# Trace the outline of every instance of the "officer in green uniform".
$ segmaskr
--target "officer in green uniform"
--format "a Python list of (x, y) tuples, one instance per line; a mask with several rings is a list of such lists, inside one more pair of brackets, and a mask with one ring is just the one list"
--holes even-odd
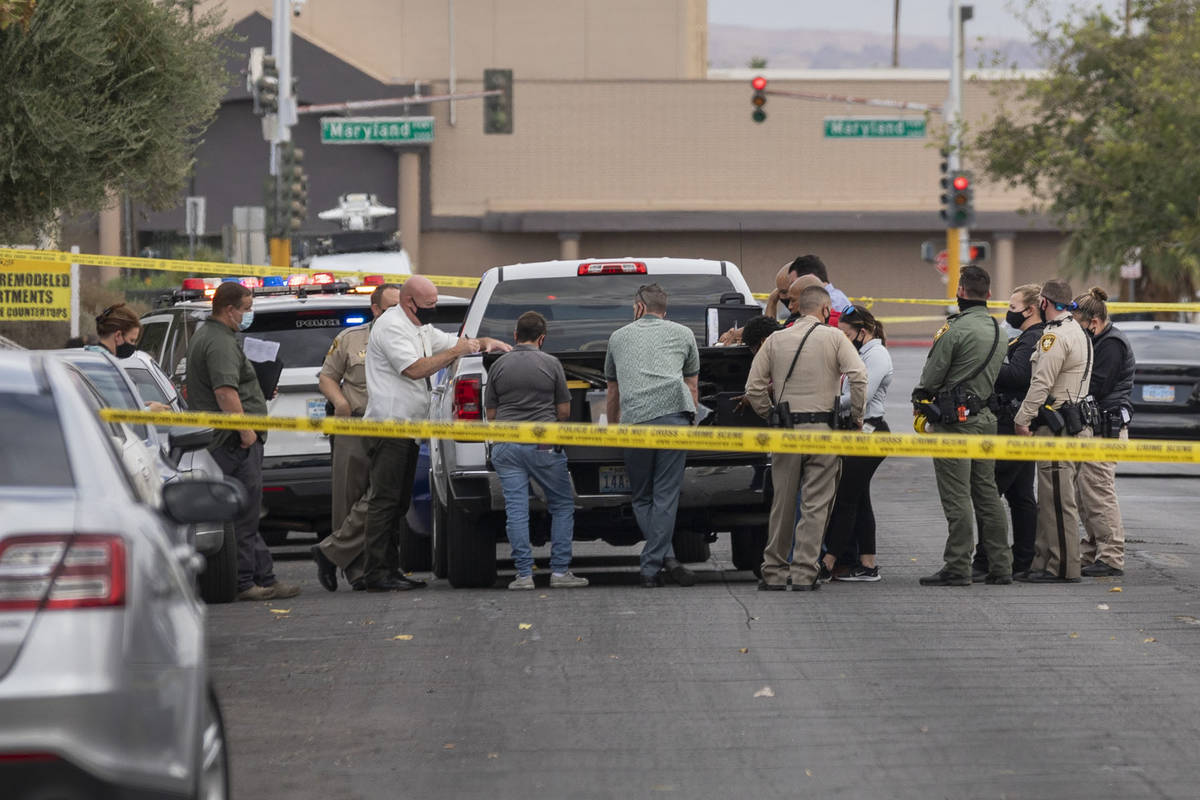
[[(267, 415), (267, 404), (254, 369), (237, 340), (236, 333), (248, 329), (253, 321), (253, 296), (250, 290), (236, 282), (224, 282), (215, 291), (210, 317), (193, 334), (188, 350), (186, 383), (189, 405), (195, 411), (236, 414)], [(210, 446), (212, 456), (227, 477), (242, 483), (248, 495), (248, 505), (234, 523), (238, 555), (238, 600), (285, 599), (299, 594), (299, 587), (277, 581), (273, 571), (273, 559), (258, 530), (262, 495), (262, 466), (265, 431), (243, 430), (218, 432)]]
[[(996, 434), (997, 420), (987, 404), (1005, 355), (998, 323), (987, 312), (987, 300), (990, 295), (990, 279), (986, 271), (974, 265), (965, 265), (961, 271), (957, 294), (960, 313), (953, 315), (937, 333), (919, 381), (912, 395), (917, 429), (949, 434)], [(979, 519), (981, 542), (988, 556), (989, 572), (984, 581), (990, 584), (1011, 584), (1012, 555), (1008, 545), (1006, 517), (995, 484), (993, 459), (936, 459), (933, 463), (938, 489), (949, 530), (942, 570), (920, 579), (921, 585), (971, 585), (971, 560), (974, 541), (973, 521)]]

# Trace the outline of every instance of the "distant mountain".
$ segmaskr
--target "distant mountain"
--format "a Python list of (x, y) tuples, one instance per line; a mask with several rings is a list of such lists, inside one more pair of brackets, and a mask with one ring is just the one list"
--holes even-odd
[[(752, 58), (766, 58), (768, 68), (793, 69), (844, 69), (886, 67), (891, 65), (891, 35), (866, 32), (809, 30), (774, 30), (728, 25), (709, 25), (709, 67), (721, 69), (748, 67)], [(968, 69), (980, 66), (993, 66), (993, 58), (998, 52), (1003, 66), (1015, 65), (1025, 69), (1037, 68), (1040, 64), (1037, 53), (1028, 42), (1009, 39), (968, 38), (965, 60)], [(900, 68), (948, 68), (950, 61), (948, 35), (942, 36), (902, 36), (900, 42)]]

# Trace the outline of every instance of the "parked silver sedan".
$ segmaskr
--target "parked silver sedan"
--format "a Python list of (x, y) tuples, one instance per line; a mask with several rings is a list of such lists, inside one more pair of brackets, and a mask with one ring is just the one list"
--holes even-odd
[(46, 353), (0, 351), (0, 530), (0, 795), (9, 800), (32, 798), (164, 797), (217, 799), (228, 796), (227, 756), (221, 714), (209, 684), (206, 660), (205, 608), (194, 592), (193, 574), (204, 562), (178, 534), (179, 526), (205, 520), (232, 518), (245, 503), (244, 490), (229, 481), (191, 480), (165, 484), (132, 476), (117, 442), (136, 440), (97, 418), (100, 403), (78, 369)]

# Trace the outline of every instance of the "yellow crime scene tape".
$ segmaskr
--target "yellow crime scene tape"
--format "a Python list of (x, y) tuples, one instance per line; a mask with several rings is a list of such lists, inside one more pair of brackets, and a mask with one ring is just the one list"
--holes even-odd
[[(44, 250), (26, 250), (0, 249), (0, 268), (12, 265), (61, 264), (75, 263), (87, 266), (116, 267), (130, 269), (166, 271), (196, 275), (208, 274), (241, 277), (257, 277), (286, 276), (294, 269), (289, 267), (235, 264), (219, 262), (126, 257)], [(412, 276), (405, 273), (390, 273), (377, 271), (329, 270), (316, 270), (344, 278), (349, 277), (361, 279), (369, 275), (381, 277), (388, 281), (400, 283)], [(474, 289), (479, 283), (479, 277), (423, 275), (437, 286), (447, 288), (459, 288)]]
[[(215, 262), (115, 256), (47, 250), (0, 249), (0, 269), (17, 264), (34, 265), (40, 263), (67, 264), (76, 263), (82, 265), (242, 277), (264, 277), (277, 276), (292, 269), (282, 267)], [(1110, 313), (1135, 312), (1200, 312), (1200, 302), (1154, 303), (1112, 301), (1107, 303)], [(871, 307), (880, 303), (938, 306), (953, 306), (955, 301), (950, 299), (852, 297), (851, 301)], [(473, 289), (478, 286), (479, 277), (424, 275), (437, 287)], [(361, 279), (369, 275), (381, 275), (386, 281), (401, 282), (411, 276), (407, 274), (332, 269), (323, 271), (338, 277)], [(937, 319), (936, 317), (920, 318), (894, 317), (893, 322), (923, 321)], [(990, 301), (989, 308), (1006, 309), (1009, 305), (1003, 301)], [(756, 299), (769, 299), (769, 293), (754, 293)]]
[(625, 425), (600, 426), (580, 423), (391, 421), (387, 422), (350, 418), (276, 417), (193, 412), (156, 413), (105, 408), (99, 412), (105, 421), (155, 425), (306, 432), (340, 435), (423, 439), (427, 438), (606, 447), (761, 453), (830, 454), (850, 456), (883, 456), (1061, 461), (1200, 463), (1200, 442), (1168, 440), (1163, 441), (968, 435), (908, 435), (758, 428)]

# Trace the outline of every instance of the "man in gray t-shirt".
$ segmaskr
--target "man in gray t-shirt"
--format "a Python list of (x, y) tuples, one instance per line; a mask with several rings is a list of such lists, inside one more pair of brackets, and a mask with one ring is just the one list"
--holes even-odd
[[(501, 483), (505, 499), (507, 533), (517, 574), (507, 588), (517, 590), (535, 588), (532, 574), (533, 558), (529, 534), (529, 484), (532, 479), (542, 487), (551, 516), (551, 588), (573, 588), (587, 586), (587, 579), (573, 575), (569, 570), (572, 552), (574, 496), (565, 453), (558, 446), (499, 442), (491, 448), (491, 459)], [(485, 406), (489, 421), (566, 421), (570, 415), (570, 396), (563, 367), (556, 358), (541, 351), (547, 329), (545, 317), (531, 310), (518, 318), (515, 333), (516, 346), (489, 367)]]
[[(614, 332), (609, 339), (605, 369), (607, 384), (607, 417), (610, 424), (691, 425), (697, 411), (699, 358), (694, 334), (685, 326), (666, 320), (667, 294), (657, 283), (640, 287), (634, 297), (634, 321)], [(675, 558), (672, 542), (677, 507), (685, 469), (686, 450), (625, 449), (624, 458), (631, 490), (634, 514), (646, 543), (641, 556), (641, 586), (648, 588), (660, 586), (663, 571), (681, 586), (693, 586), (696, 577)]]

